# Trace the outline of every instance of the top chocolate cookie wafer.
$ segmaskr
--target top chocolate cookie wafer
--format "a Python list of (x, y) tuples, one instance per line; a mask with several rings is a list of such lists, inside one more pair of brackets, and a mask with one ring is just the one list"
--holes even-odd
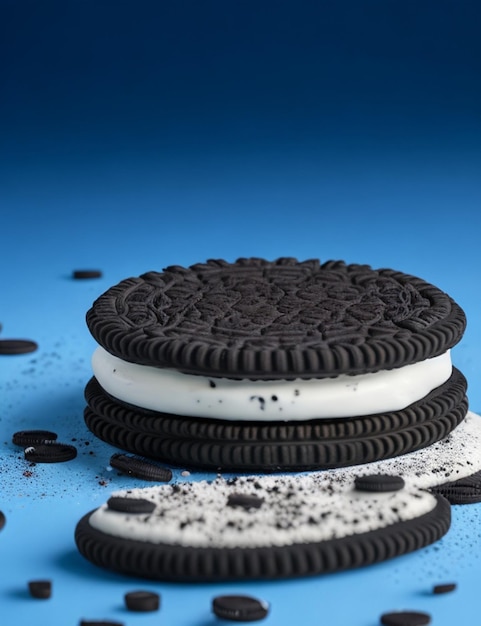
[(148, 272), (137, 278), (129, 278), (112, 287), (97, 299), (87, 314), (87, 324), (96, 341), (113, 355), (130, 362), (209, 376), (252, 379), (323, 378), (346, 374), (359, 374), (400, 367), (442, 354), (461, 339), (466, 323), (464, 312), (447, 294), (422, 279), (389, 269), (374, 270), (370, 266), (331, 261), (321, 263), (317, 260), (298, 261), (292, 258), (281, 258), (271, 262), (256, 258), (242, 258), (233, 263), (214, 259), (189, 267), (171, 266), (160, 272)]

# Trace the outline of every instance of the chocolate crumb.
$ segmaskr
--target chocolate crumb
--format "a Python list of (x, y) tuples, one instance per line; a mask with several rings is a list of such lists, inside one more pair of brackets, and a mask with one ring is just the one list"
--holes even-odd
[(102, 277), (102, 273), (100, 270), (84, 269), (73, 270), (72, 275), (73, 279), (89, 279), (100, 278)]
[(52, 589), (52, 584), (50, 580), (36, 580), (28, 582), (28, 586), (31, 597), (38, 599), (48, 599), (51, 597)]
[(445, 583), (443, 584), (438, 584), (433, 587), (433, 593), (437, 595), (448, 593), (455, 591), (457, 587), (456, 583)]
[(227, 502), (227, 506), (234, 507), (238, 506), (243, 508), (247, 510), (248, 509), (253, 508), (257, 509), (261, 507), (264, 501), (264, 499), (254, 495), (238, 493), (233, 493), (228, 496)]
[(400, 612), (384, 613), (380, 619), (381, 623), (385, 626), (425, 626), (431, 622), (431, 616), (427, 613), (411, 611), (404, 611)]
[(5, 355), (18, 355), (30, 353), (36, 351), (38, 348), (38, 344), (32, 340), (18, 339), (0, 339), (0, 354)]
[(138, 612), (148, 612), (157, 611), (160, 606), (160, 597), (158, 593), (147, 591), (135, 591), (126, 593), (124, 597), (127, 610)]
[(218, 596), (213, 599), (212, 606), (212, 610), (215, 615), (221, 619), (235, 621), (255, 621), (263, 619), (267, 616), (269, 609), (269, 605), (265, 602), (252, 597), (239, 595), (228, 595), (224, 596)]

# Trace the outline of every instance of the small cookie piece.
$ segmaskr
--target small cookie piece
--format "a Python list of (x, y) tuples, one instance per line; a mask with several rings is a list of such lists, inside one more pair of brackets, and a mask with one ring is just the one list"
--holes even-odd
[(227, 502), (227, 506), (234, 507), (241, 507), (245, 509), (254, 508), (260, 508), (264, 502), (263, 498), (258, 497), (254, 494), (233, 493), (228, 495)]
[(31, 462), (38, 463), (53, 463), (66, 462), (75, 459), (77, 455), (77, 451), (75, 447), (71, 445), (53, 442), (49, 443), (42, 443), (33, 445), (25, 448), (24, 453), (25, 459)]
[(56, 432), (45, 430), (25, 430), (14, 433), (12, 440), (13, 444), (24, 447), (51, 442), (57, 440), (58, 436)]
[(380, 621), (384, 626), (424, 626), (431, 623), (431, 616), (428, 614), (423, 612), (409, 611), (396, 612), (386, 613), (381, 616)]
[(118, 496), (111, 496), (107, 502), (107, 506), (110, 510), (124, 513), (137, 514), (145, 514), (152, 513), (155, 509), (155, 504), (151, 501), (141, 498), (122, 497)]
[(162, 467), (155, 463), (147, 459), (133, 456), (121, 453), (116, 453), (110, 457), (110, 465), (125, 474), (148, 481), (159, 482), (169, 482), (172, 478), (172, 472), (169, 468)]
[(355, 488), (360, 491), (373, 492), (381, 492), (398, 491), (404, 487), (405, 483), (402, 477), (383, 474), (374, 474), (370, 475), (358, 476), (355, 480)]
[(450, 593), (456, 590), (458, 584), (454, 583), (444, 583), (442, 584), (438, 584), (433, 587), (433, 594), (438, 595), (447, 594), (445, 593)]
[(0, 339), (0, 355), (18, 355), (30, 353), (36, 351), (38, 348), (38, 344), (32, 340), (20, 339)]
[(126, 608), (131, 611), (136, 612), (151, 612), (159, 610), (160, 606), (160, 596), (156, 592), (140, 590), (126, 593), (124, 597)]
[(33, 598), (40, 599), (49, 599), (52, 594), (52, 582), (49, 580), (34, 580), (28, 582), (28, 586), (30, 594)]
[(446, 482), (440, 485), (435, 486), (432, 490), (434, 492), (444, 496), (453, 504), (468, 504), (481, 502), (481, 470), (467, 476), (463, 477), (457, 480)]
[(212, 610), (215, 615), (221, 619), (240, 622), (248, 622), (261, 620), (268, 616), (269, 608), (269, 603), (249, 596), (241, 595), (224, 595), (215, 597), (212, 602)]
[(72, 277), (75, 279), (88, 279), (101, 278), (103, 273), (99, 270), (93, 269), (77, 269), (72, 272)]

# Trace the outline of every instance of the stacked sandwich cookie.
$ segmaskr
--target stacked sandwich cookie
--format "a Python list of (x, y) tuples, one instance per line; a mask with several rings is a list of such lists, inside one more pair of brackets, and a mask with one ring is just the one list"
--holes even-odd
[[(471, 502), (481, 500), (480, 418), (468, 412), (465, 378), (451, 363), (450, 350), (462, 337), (466, 322), (462, 309), (445, 292), (421, 279), (396, 271), (334, 261), (282, 259), (271, 262), (251, 257), (232, 263), (213, 260), (186, 268), (175, 266), (122, 281), (97, 299), (87, 315), (87, 325), (99, 345), (93, 356), (94, 377), (87, 383), (85, 419), (89, 429), (102, 440), (125, 450), (184, 467), (223, 472), (266, 473), (273, 475), (160, 486), (114, 494), (116, 499), (83, 517), (77, 526), (76, 539), (80, 552), (94, 563), (129, 574), (169, 580), (216, 580), (283, 577), (320, 573), (368, 564), (417, 549), (440, 538), (449, 528), (450, 502)], [(291, 473), (310, 470), (302, 477)]]
[(422, 280), (397, 272), (338, 262), (298, 261), (285, 257), (274, 262), (243, 258), (233, 264), (214, 260), (185, 269), (177, 266), (125, 280), (102, 295), (87, 314), (88, 327), (100, 345), (93, 357), (94, 377), (87, 386), (86, 423), (95, 435), (118, 447), (178, 465), (217, 471), (293, 471), (333, 468), (381, 460), (423, 448), (447, 436), (466, 417), (466, 380), (451, 364), (450, 349), (461, 339), (465, 326), (465, 314), (449, 296)]

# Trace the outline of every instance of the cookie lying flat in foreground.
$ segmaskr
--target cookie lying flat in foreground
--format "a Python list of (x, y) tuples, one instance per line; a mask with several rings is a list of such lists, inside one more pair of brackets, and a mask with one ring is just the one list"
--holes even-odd
[(412, 486), (403, 486), (403, 479), (379, 476), (364, 477), (362, 481), (338, 480), (324, 472), (309, 475), (255, 476), (159, 486), (118, 492), (103, 506), (83, 517), (77, 525), (75, 537), (79, 552), (96, 565), (124, 574), (160, 580), (195, 582), (253, 579), (272, 579), (319, 574), (372, 564), (421, 548), (437, 540), (447, 532), (450, 524), (450, 504), (443, 498)]
[(365, 265), (347, 265), (341, 261), (303, 261), (283, 257), (273, 262), (252, 258), (229, 263), (215, 260), (185, 268), (176, 266), (123, 281), (98, 298), (86, 316), (89, 328), (100, 346), (93, 355), (94, 378), (87, 384), (85, 422), (94, 435), (117, 447), (185, 467), (211, 470), (250, 472), (297, 471), (346, 467), (395, 457), (427, 447), (446, 437), (467, 414), (466, 380), (452, 365), (449, 351), (462, 337), (466, 322), (463, 311), (447, 294), (421, 279), (388, 269), (375, 270)]

